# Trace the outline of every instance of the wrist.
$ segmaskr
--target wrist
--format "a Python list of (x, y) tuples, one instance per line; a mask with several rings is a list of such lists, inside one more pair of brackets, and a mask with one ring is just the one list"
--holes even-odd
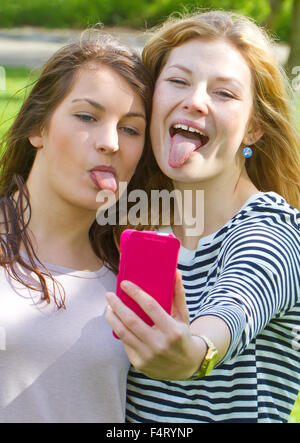
[(194, 375), (201, 367), (208, 349), (206, 342), (205, 342), (201, 336), (195, 335), (192, 334), (191, 339), (192, 339), (192, 343), (191, 352), (192, 356), (191, 361), (192, 363), (189, 368), (189, 373), (186, 378), (187, 379), (188, 379)]
[(210, 374), (210, 373), (214, 368), (218, 360), (218, 356), (219, 354), (217, 349), (212, 341), (207, 337), (203, 335), (193, 335), (193, 337), (201, 338), (204, 343), (205, 343), (206, 347), (206, 351), (202, 360), (199, 367), (198, 368), (190, 378), (191, 380), (194, 379), (199, 379), (205, 377), (205, 376)]

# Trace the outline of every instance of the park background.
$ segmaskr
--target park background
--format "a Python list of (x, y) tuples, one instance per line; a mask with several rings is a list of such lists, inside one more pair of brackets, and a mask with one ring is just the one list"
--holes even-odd
[[(104, 30), (115, 34), (123, 41), (141, 51), (147, 37), (147, 30), (160, 23), (173, 12), (187, 12), (198, 8), (202, 10), (217, 9), (231, 10), (247, 15), (266, 27), (276, 40), (276, 51), (279, 61), (285, 68), (291, 82), (295, 109), (295, 117), (300, 131), (300, 0), (175, 0), (13, 0), (0, 0), (0, 137), (2, 137), (13, 121), (41, 66), (50, 55), (66, 43), (78, 37), (83, 29), (101, 23)], [(300, 423), (300, 393), (289, 421)]]

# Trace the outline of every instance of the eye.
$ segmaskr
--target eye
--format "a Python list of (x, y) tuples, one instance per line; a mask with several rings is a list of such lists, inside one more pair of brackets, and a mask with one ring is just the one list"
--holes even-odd
[(92, 115), (83, 113), (77, 113), (79, 114), (74, 114), (75, 117), (84, 122), (87, 122), (96, 121), (96, 120)]
[(166, 81), (168, 81), (172, 83), (174, 83), (180, 85), (187, 85), (187, 82), (185, 80), (178, 78), (171, 78)]
[(226, 98), (230, 98), (234, 99), (236, 97), (233, 94), (225, 90), (219, 90), (221, 91), (217, 91), (217, 94), (221, 96)]
[(120, 130), (127, 135), (134, 136), (138, 136), (139, 134), (139, 132), (135, 129), (131, 127), (123, 126), (125, 127), (120, 127)]

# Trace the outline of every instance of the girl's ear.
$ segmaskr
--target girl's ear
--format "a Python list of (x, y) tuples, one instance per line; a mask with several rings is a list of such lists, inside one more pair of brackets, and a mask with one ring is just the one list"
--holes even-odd
[(256, 125), (248, 130), (244, 137), (243, 142), (244, 145), (250, 145), (255, 143), (263, 136), (264, 132), (257, 123)]
[(43, 139), (41, 135), (31, 135), (33, 136), (29, 136), (28, 139), (32, 146), (36, 147), (37, 148), (42, 148), (43, 146)]

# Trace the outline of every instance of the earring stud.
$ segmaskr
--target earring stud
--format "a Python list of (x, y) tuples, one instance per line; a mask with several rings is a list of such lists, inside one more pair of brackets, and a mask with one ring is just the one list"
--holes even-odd
[(245, 158), (249, 158), (251, 157), (253, 153), (252, 149), (248, 146), (246, 146), (243, 150), (243, 155)]

